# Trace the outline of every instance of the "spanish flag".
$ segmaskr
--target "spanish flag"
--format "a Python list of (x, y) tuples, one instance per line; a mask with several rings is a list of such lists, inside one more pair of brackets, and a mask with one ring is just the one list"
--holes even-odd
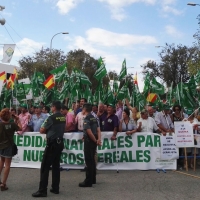
[(146, 100), (151, 103), (154, 103), (155, 102), (157, 98), (157, 94), (153, 93), (149, 93)]
[(137, 71), (136, 73), (133, 79), (134, 79), (134, 84), (137, 85), (138, 85), (137, 76)]
[(5, 71), (1, 73), (0, 74), (0, 80), (3, 80), (5, 83), (6, 79), (6, 75)]
[(46, 88), (50, 90), (50, 89), (54, 87), (55, 85), (54, 75), (50, 75), (47, 79), (43, 84)]
[(18, 69), (14, 68), (13, 74), (13, 78), (14, 82), (18, 77), (17, 70)]
[(14, 88), (14, 84), (16, 75), (14, 74), (12, 74), (9, 78), (9, 80), (7, 82), (7, 88), (10, 89), (10, 88), (13, 89)]

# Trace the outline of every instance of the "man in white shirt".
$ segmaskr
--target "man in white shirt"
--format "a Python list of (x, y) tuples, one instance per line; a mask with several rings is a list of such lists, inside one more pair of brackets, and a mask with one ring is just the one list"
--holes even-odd
[(75, 122), (78, 126), (78, 130), (79, 132), (83, 132), (83, 124), (84, 118), (87, 116), (83, 114), (82, 111), (78, 113), (75, 119)]
[(155, 121), (158, 127), (164, 132), (173, 133), (174, 131), (174, 126), (172, 122), (171, 118), (169, 114), (170, 108), (168, 105), (164, 105), (163, 111), (160, 112), (156, 114)]
[(152, 117), (148, 117), (148, 111), (146, 110), (142, 110), (141, 113), (141, 117), (142, 118), (138, 119), (137, 124), (137, 128), (138, 126), (137, 131), (140, 132), (150, 132), (152, 133), (161, 132), (161, 131), (157, 125), (156, 125), (155, 121)]

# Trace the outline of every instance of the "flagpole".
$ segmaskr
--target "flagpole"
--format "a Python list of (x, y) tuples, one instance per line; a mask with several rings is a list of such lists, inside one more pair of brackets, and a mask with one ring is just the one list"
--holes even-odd
[[(18, 115), (18, 105), (17, 102), (18, 100), (17, 100), (17, 87), (15, 87), (16, 88), (16, 91), (15, 92), (16, 92), (16, 114)], [(15, 85), (16, 85), (16, 81), (15, 81)], [(16, 79), (15, 79), (16, 80)]]
[(170, 105), (171, 103), (172, 90), (173, 83), (172, 81), (171, 85), (170, 98)]
[(180, 97), (178, 85), (177, 86), (178, 92), (179, 104), (181, 105), (180, 101)]
[(12, 97), (10, 101), (10, 110), (11, 108), (11, 103), (13, 100), (13, 88), (12, 90)]
[(100, 90), (99, 93), (99, 98), (98, 109), (98, 113), (99, 113), (100, 101)]

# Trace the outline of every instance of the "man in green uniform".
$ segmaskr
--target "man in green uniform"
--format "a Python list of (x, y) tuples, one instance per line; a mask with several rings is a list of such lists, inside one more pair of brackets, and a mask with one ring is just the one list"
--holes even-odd
[(48, 181), (50, 166), (52, 166), (52, 189), (49, 191), (55, 194), (59, 194), (60, 172), (60, 159), (61, 153), (64, 147), (63, 141), (63, 137), (65, 130), (65, 122), (66, 124), (65, 117), (60, 113), (61, 107), (61, 102), (59, 101), (55, 101), (52, 103), (51, 110), (53, 114), (53, 115), (49, 116), (41, 127), (40, 132), (46, 134), (47, 141), (47, 145), (44, 152), (43, 159), (41, 164), (40, 177), (40, 181), (39, 190), (35, 193), (32, 194), (33, 197), (46, 197), (47, 195), (47, 191)]
[(97, 145), (101, 145), (101, 141), (100, 140), (101, 136), (100, 134), (101, 134), (97, 120), (91, 113), (92, 109), (92, 105), (90, 104), (84, 104), (82, 112), (86, 115), (86, 116), (83, 123), (84, 143), (84, 153), (86, 168), (86, 179), (81, 183), (79, 183), (79, 187), (92, 187), (92, 184), (96, 184), (96, 170), (95, 157), (95, 153)]

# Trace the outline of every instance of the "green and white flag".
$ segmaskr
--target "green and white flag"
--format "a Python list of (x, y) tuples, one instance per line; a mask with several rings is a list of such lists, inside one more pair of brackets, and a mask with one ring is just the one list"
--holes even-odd
[(66, 66), (67, 68), (66, 64), (67, 63), (64, 64), (61, 66), (55, 69), (50, 71), (50, 73), (54, 75), (55, 81), (60, 82), (63, 80), (66, 75)]
[(22, 83), (18, 83), (14, 85), (14, 90), (15, 90), (13, 94), (17, 99), (19, 101), (26, 99), (26, 96), (24, 88), (24, 84)]
[(147, 97), (148, 94), (150, 89), (150, 76), (148, 71), (144, 80), (144, 87), (143, 92), (145, 97)]
[(80, 78), (81, 86), (82, 84), (87, 85), (92, 85), (92, 84), (89, 79), (88, 76), (85, 75), (85, 73), (77, 69), (76, 68), (76, 72), (79, 78)]
[(154, 93), (161, 95), (163, 95), (165, 93), (164, 88), (164, 86), (162, 84), (158, 83), (156, 79), (153, 77), (151, 83), (150, 84), (151, 88), (151, 92)]
[(100, 58), (98, 61), (98, 68), (94, 75), (94, 79), (95, 77), (98, 81), (101, 80), (105, 75), (106, 77), (107, 71), (105, 67), (105, 65), (101, 57)]
[(28, 95), (31, 89), (31, 84), (23, 84), (24, 88), (25, 95)]
[(119, 81), (121, 81), (127, 74), (126, 62), (125, 58), (122, 64), (122, 68), (121, 71), (119, 75)]
[(36, 72), (37, 80), (37, 81), (40, 87), (41, 86), (45, 86), (43, 84), (45, 80), (45, 78), (44, 74), (43, 74), (40, 72)]
[(63, 100), (67, 97), (69, 90), (70, 87), (69, 82), (65, 81), (62, 88), (61, 87), (61, 91), (59, 93), (59, 100)]

